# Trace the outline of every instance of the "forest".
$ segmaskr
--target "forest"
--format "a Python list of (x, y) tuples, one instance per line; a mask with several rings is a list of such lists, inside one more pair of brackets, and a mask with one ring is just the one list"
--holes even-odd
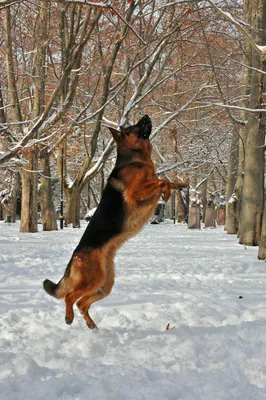
[[(78, 228), (85, 213), (97, 205), (108, 176), (114, 165), (116, 155), (108, 127), (126, 126), (135, 122), (145, 113), (151, 117), (153, 126), (152, 140), (154, 160), (158, 176), (189, 181), (190, 190), (200, 192), (203, 209), (211, 197), (219, 205), (225, 198), (226, 206), (225, 231), (239, 236), (239, 243), (249, 246), (258, 246), (258, 259), (265, 259), (266, 247), (266, 206), (264, 192), (266, 81), (266, 3), (262, 0), (174, 0), (83, 1), (79, 0), (52, 1), (44, 0), (0, 0), (0, 150), (0, 219), (20, 220), (20, 232), (37, 232), (40, 218), (43, 230), (49, 231), (58, 229), (58, 220)], [(176, 190), (180, 223), (184, 218), (184, 207), (182, 194)]]

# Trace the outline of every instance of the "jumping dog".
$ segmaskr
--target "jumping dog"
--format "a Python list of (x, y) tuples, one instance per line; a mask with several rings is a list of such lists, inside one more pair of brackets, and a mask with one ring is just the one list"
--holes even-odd
[(69, 262), (61, 280), (56, 284), (47, 279), (43, 283), (45, 291), (50, 295), (58, 299), (64, 298), (66, 306), (66, 314), (65, 319), (67, 324), (72, 324), (74, 317), (73, 306), (75, 302), (90, 329), (97, 328), (89, 313), (90, 305), (110, 294), (114, 283), (114, 257), (117, 250), (131, 237), (139, 232), (152, 215), (160, 197), (168, 201), (172, 188), (186, 186), (183, 182), (173, 183), (165, 179), (157, 179), (154, 163), (151, 158), (152, 148), (149, 138), (152, 128), (150, 117), (145, 114), (136, 125), (118, 130), (109, 127), (116, 144), (117, 150), (117, 158), (115, 166), (109, 177), (103, 192), (101, 200)]

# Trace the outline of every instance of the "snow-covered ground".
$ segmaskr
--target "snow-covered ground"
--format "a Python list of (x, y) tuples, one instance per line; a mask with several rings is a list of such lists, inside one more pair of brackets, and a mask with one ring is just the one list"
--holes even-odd
[[(119, 252), (116, 258), (116, 283), (110, 296), (92, 306), (91, 314), (100, 331), (90, 331), (76, 309), (73, 325), (69, 326), (64, 323), (64, 303), (48, 296), (42, 289), (42, 282), (46, 277), (56, 281), (61, 277), (72, 252), (79, 240), (86, 224), (80, 229), (67, 228), (62, 231), (31, 234), (19, 233), (18, 223), (10, 226), (1, 222), (0, 227), (0, 396), (0, 400), (99, 400), (215, 400), (219, 399), (260, 400), (266, 399), (266, 264), (256, 259), (257, 249), (240, 247), (235, 236), (228, 236), (221, 228), (189, 231), (186, 226), (169, 224), (149, 225), (136, 237), (130, 240)], [(169, 322), (171, 329), (165, 330)]]

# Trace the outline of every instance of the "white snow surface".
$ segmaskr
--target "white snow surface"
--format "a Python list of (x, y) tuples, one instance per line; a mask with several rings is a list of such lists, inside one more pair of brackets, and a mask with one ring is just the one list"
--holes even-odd
[[(41, 232), (33, 234), (20, 233), (18, 224), (7, 225), (0, 221), (0, 306), (1, 310), (0, 329), (0, 400), (95, 400), (202, 400), (232, 399), (251, 400), (266, 400), (266, 267), (264, 262), (257, 260), (257, 249), (240, 247), (235, 236), (228, 236), (222, 228), (195, 230), (188, 230), (186, 225), (168, 223), (146, 226), (143, 231), (120, 249), (116, 257), (116, 281), (111, 295), (105, 299), (92, 305), (90, 314), (98, 326), (98, 331), (89, 331), (75, 306), (75, 318), (71, 327), (64, 323), (64, 303), (49, 296), (42, 290), (42, 281), (47, 278), (57, 281), (61, 278), (72, 253), (81, 236), (86, 224), (80, 229), (67, 228), (55, 232)], [(169, 322), (171, 329), (165, 330)]]

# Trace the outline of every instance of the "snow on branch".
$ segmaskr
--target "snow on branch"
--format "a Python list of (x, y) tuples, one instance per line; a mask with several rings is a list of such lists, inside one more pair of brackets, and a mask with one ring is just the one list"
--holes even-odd
[(247, 25), (243, 22), (239, 22), (236, 18), (233, 17), (231, 13), (223, 11), (222, 9), (215, 4), (213, 0), (207, 0), (207, 2), (215, 8), (218, 12), (221, 15), (226, 19), (235, 25), (245, 36), (255, 51), (260, 55), (266, 55), (266, 46), (263, 46), (257, 45), (253, 39), (246, 30), (243, 26), (243, 25)]
[(15, 4), (23, 2), (23, 0), (0, 0), (0, 11), (3, 8), (9, 7)]
[[(121, 19), (143, 44), (146, 45), (147, 43), (138, 33), (133, 27), (116, 9), (111, 3), (109, 0), (102, 2), (83, 0), (48, 0), (46, 1), (57, 3), (61, 3), (63, 2), (64, 4), (69, 3), (77, 4), (105, 9), (109, 9), (110, 10), (117, 15), (118, 18)], [(16, 3), (23, 2), (23, 0), (0, 0), (0, 10), (5, 7), (10, 6)]]
[(92, 167), (88, 170), (83, 179), (83, 184), (88, 180), (86, 179), (91, 179), (100, 171), (103, 166), (105, 162), (108, 158), (114, 149), (115, 148), (115, 144), (113, 138), (112, 140), (111, 138), (106, 147), (101, 155)]
[(210, 104), (206, 104), (189, 108), (190, 111), (193, 110), (204, 108), (216, 107), (223, 108), (235, 109), (236, 110), (245, 111), (255, 113), (259, 113), (266, 112), (266, 108), (253, 108), (255, 109), (240, 106), (230, 105), (222, 103), (208, 103)]
[[(107, 3), (109, 2), (99, 2), (83, 0), (73, 0), (69, 1), (65, 1), (65, 3), (67, 2), (76, 3), (93, 6), (98, 7), (103, 7), (108, 8), (111, 6)], [(24, 2), (24, 0), (0, 0), (0, 6), (9, 6), (15, 3)], [(63, 2), (59, 0), (54, 2)]]
[(187, 110), (191, 103), (192, 104), (201, 92), (209, 86), (207, 85), (201, 85), (195, 93), (191, 98), (192, 99), (188, 100), (186, 104), (176, 111), (174, 112), (159, 125), (154, 131), (151, 136), (151, 140), (175, 118), (182, 112), (187, 111)]

